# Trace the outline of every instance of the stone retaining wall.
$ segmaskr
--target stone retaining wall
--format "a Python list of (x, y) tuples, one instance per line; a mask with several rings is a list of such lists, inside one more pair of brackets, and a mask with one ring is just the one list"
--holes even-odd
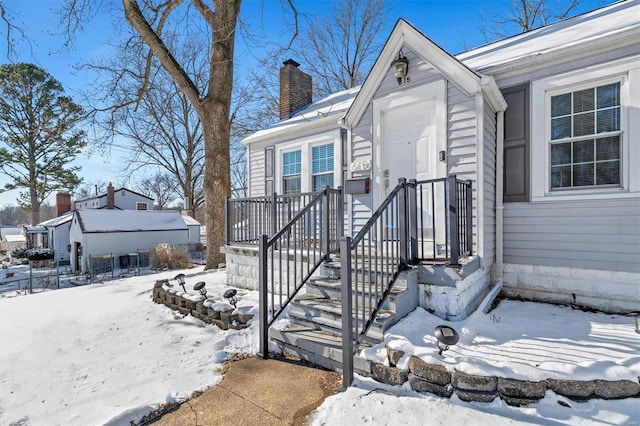
[(249, 327), (249, 321), (253, 318), (253, 314), (245, 314), (240, 312), (228, 303), (218, 302), (210, 298), (206, 298), (201, 295), (196, 295), (188, 293), (172, 288), (168, 286), (168, 280), (157, 280), (154, 286), (152, 298), (155, 303), (162, 304), (184, 315), (190, 315), (208, 323), (213, 324), (224, 330), (230, 329), (243, 329)]
[(578, 381), (574, 380), (549, 379), (540, 381), (527, 381), (491, 376), (477, 376), (458, 371), (450, 372), (442, 365), (430, 364), (412, 356), (408, 361), (409, 371), (397, 368), (396, 364), (403, 355), (402, 351), (387, 348), (390, 366), (374, 363), (371, 367), (372, 377), (377, 381), (391, 385), (401, 385), (408, 381), (414, 391), (431, 393), (448, 398), (455, 393), (462, 401), (492, 402), (497, 396), (511, 406), (521, 406), (536, 402), (543, 398), (547, 390), (551, 390), (555, 393), (576, 401), (584, 401), (592, 398), (617, 399), (632, 397), (640, 397), (640, 383), (628, 380), (609, 381), (603, 380)]

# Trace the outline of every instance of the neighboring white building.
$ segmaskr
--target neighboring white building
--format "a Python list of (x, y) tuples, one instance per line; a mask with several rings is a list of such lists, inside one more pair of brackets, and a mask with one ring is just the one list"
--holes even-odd
[[(403, 19), (397, 23), (362, 87), (340, 92), (312, 104), (295, 103), (309, 93), (311, 82), (291, 59), (281, 68), (281, 122), (245, 138), (248, 162), (248, 195), (253, 197), (314, 192), (325, 186), (358, 188), (345, 196), (344, 221), (347, 236), (355, 236), (393, 189), (398, 177), (428, 181), (454, 175), (470, 182), (473, 190), (473, 251), (492, 283), (503, 282), (505, 295), (620, 312), (640, 311), (640, 102), (640, 1), (629, 0), (452, 56)], [(408, 74), (397, 79), (393, 66), (401, 59), (408, 61)], [(437, 243), (446, 235), (425, 222), (426, 235)], [(228, 221), (227, 227), (251, 223), (247, 215)], [(351, 185), (359, 179), (369, 179), (370, 187)], [(418, 211), (427, 217), (438, 215), (438, 211)]]
[(68, 265), (70, 261), (70, 255), (71, 247), (69, 238), (71, 221), (73, 216), (73, 212), (66, 212), (60, 216), (40, 223), (40, 226), (44, 228), (47, 236), (46, 239), (48, 243), (47, 248), (53, 249), (54, 253), (54, 261), (58, 261), (60, 265)]
[(0, 249), (5, 250), (9, 258), (10, 262), (13, 262), (12, 252), (16, 250), (26, 248), (26, 238), (22, 231), (22, 227), (0, 227)]
[(120, 256), (153, 249), (157, 245), (161, 243), (176, 244), (190, 244), (192, 233), (198, 235), (199, 231), (195, 230), (196, 225), (191, 217), (186, 220), (178, 211), (145, 211), (101, 209), (74, 210), (70, 231), (70, 260), (73, 271), (87, 272), (89, 257), (102, 256), (112, 256), (116, 258)]
[(125, 188), (115, 189), (110, 182), (106, 192), (92, 196), (87, 197), (74, 201), (74, 210), (95, 209), (108, 209), (131, 210), (153, 210), (153, 205), (154, 199)]
[(188, 228), (189, 236), (188, 240), (189, 244), (201, 244), (201, 225), (198, 221), (191, 217), (183, 214), (182, 217)]

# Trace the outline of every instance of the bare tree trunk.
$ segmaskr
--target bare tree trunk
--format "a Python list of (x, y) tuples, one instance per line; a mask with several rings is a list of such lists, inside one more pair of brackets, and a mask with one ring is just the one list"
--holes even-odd
[[(208, 92), (204, 97), (171, 53), (162, 40), (145, 19), (136, 0), (122, 0), (127, 21), (135, 28), (194, 107), (203, 126), (203, 136), (205, 144), (205, 172), (204, 185), (205, 207), (205, 222), (207, 226), (207, 262), (205, 268), (210, 270), (226, 260), (219, 250), (225, 243), (224, 217), (225, 213), (225, 199), (230, 193), (230, 106), (233, 81), (233, 60), (236, 26), (241, 0), (214, 0), (214, 10), (209, 9), (201, 0), (192, 0), (192, 3), (201, 14), (213, 32), (208, 87)], [(169, 6), (167, 13), (181, 2), (177, 1)]]
[(203, 119), (203, 134), (205, 142), (205, 164), (204, 195), (205, 199), (204, 212), (205, 221), (207, 228), (207, 258), (206, 269), (217, 268), (218, 264), (225, 262), (225, 256), (218, 251), (225, 243), (225, 230), (224, 226), (225, 220), (225, 198), (230, 195), (229, 138), (228, 104), (220, 101), (213, 101), (208, 109), (209, 115)]
[(205, 174), (204, 185), (205, 207), (205, 222), (207, 226), (207, 258), (206, 269), (214, 268), (225, 261), (225, 256), (218, 251), (225, 244), (225, 200), (230, 194), (230, 106), (233, 81), (233, 55), (236, 24), (240, 6), (240, 0), (218, 0), (214, 2), (216, 8), (212, 27), (214, 32), (211, 56), (211, 71), (209, 77), (209, 91), (205, 105), (206, 109), (201, 116), (205, 146)]

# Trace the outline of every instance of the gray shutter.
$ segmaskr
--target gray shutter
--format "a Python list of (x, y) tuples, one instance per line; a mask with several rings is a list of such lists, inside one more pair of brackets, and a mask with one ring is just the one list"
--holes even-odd
[(274, 146), (270, 146), (265, 148), (265, 195), (269, 195), (273, 193), (275, 189), (274, 184), (274, 167), (275, 163), (274, 152)]
[(529, 126), (530, 122), (529, 109), (529, 83), (528, 83), (501, 90), (508, 105), (504, 118), (504, 202), (520, 202), (529, 200), (529, 175), (530, 171), (529, 162), (530, 149)]

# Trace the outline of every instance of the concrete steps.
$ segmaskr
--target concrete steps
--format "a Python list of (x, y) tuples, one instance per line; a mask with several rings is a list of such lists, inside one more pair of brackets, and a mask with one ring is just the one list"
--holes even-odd
[[(335, 371), (341, 371), (342, 357), (341, 344), (342, 314), (340, 273), (339, 262), (332, 262), (322, 267), (320, 273), (324, 275), (313, 278), (305, 287), (305, 293), (297, 296), (290, 304), (288, 316), (292, 324), (285, 329), (270, 329), (270, 337), (286, 351), (310, 362)], [(389, 296), (365, 336), (363, 345), (382, 342), (386, 330), (416, 308), (418, 303), (417, 284), (417, 270), (411, 270), (402, 272), (393, 287)], [(364, 306), (366, 315), (357, 319), (359, 325), (368, 320), (373, 305), (377, 304), (376, 289), (367, 285), (362, 291), (353, 291), (352, 298), (358, 298), (359, 306)], [(368, 363), (357, 357), (354, 361), (356, 370), (363, 374), (371, 372)], [(378, 294), (382, 294), (382, 289), (378, 288)]]

